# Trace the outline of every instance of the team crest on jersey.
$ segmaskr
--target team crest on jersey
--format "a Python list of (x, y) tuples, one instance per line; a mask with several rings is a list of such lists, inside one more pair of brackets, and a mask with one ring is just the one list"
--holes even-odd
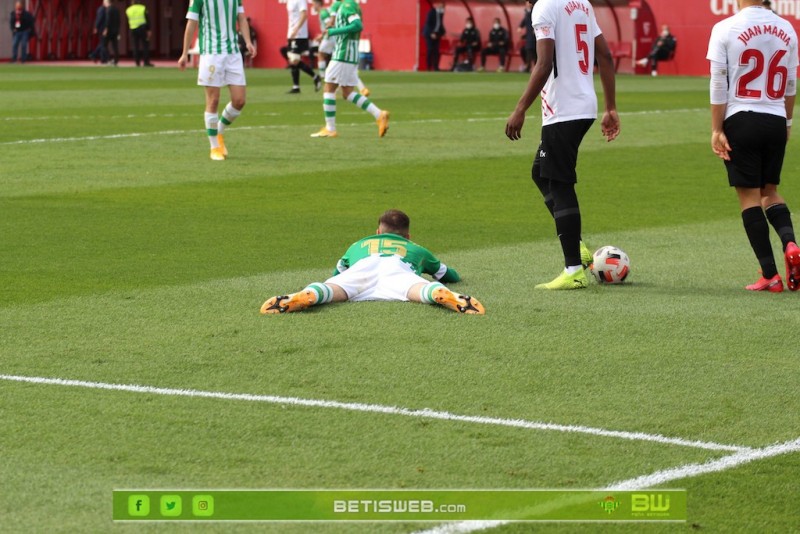
[(551, 31), (549, 26), (543, 26), (539, 28), (539, 32), (545, 37), (550, 35)]

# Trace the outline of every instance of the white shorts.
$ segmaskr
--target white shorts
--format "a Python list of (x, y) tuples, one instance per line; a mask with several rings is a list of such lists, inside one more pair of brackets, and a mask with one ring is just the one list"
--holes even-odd
[(241, 54), (200, 54), (198, 73), (198, 80), (197, 84), (202, 86), (219, 87), (234, 85), (235, 86), (245, 86), (246, 82), (245, 78), (244, 67)]
[(411, 287), (420, 283), (429, 283), (430, 281), (416, 274), (410, 266), (402, 261), (399, 256), (381, 256), (376, 254), (360, 260), (347, 270), (328, 279), (324, 283), (338, 285), (344, 290), (351, 301), (409, 301), (407, 294)]
[(319, 43), (318, 52), (330, 55), (332, 54), (335, 47), (335, 40), (326, 38)]
[(333, 83), (345, 87), (356, 87), (358, 84), (358, 72), (357, 65), (333, 60), (328, 65), (325, 72), (325, 83)]

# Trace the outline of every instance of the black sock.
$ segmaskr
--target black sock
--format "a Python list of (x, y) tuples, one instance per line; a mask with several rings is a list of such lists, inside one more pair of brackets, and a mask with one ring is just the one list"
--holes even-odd
[(291, 68), (291, 75), (294, 88), (295, 87), (299, 87), (299, 67), (296, 65), (292, 65)]
[(297, 64), (298, 68), (313, 78), (317, 76), (316, 75), (311, 67), (310, 67), (305, 63), (301, 61)]
[(752, 248), (761, 267), (763, 277), (769, 279), (773, 277), (777, 274), (777, 270), (769, 238), (769, 225), (761, 207), (759, 206), (746, 209), (742, 211), (742, 218), (744, 227)]
[(555, 218), (556, 228), (561, 244), (565, 262), (565, 267), (572, 266), (581, 265), (580, 252), (580, 241), (581, 215), (578, 207), (555, 212)]
[(769, 222), (775, 230), (781, 240), (784, 252), (789, 242), (795, 242), (795, 237), (790, 212), (786, 204), (774, 204), (765, 210), (766, 216)]
[(554, 201), (553, 213), (557, 232), (562, 248), (566, 267), (581, 265), (580, 252), (581, 220), (581, 216), (578, 201), (574, 188), (574, 184), (554, 181), (550, 181), (550, 190)]

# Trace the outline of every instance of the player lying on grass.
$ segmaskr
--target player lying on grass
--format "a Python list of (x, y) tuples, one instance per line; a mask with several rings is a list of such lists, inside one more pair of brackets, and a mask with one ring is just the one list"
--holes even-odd
[[(313, 283), (297, 293), (269, 298), (261, 307), (261, 314), (273, 314), (299, 311), (314, 305), (348, 301), (409, 301), (440, 305), (460, 313), (469, 314), (485, 314), (484, 306), (474, 298), (451, 291), (441, 282), (450, 283), (458, 282), (461, 278), (456, 271), (438, 260), (431, 252), (411, 241), (409, 235), (410, 219), (404, 212), (392, 209), (381, 215), (376, 234), (364, 238), (351, 245), (337, 264), (334, 275), (323, 283)], [(422, 274), (432, 275), (434, 281), (423, 278)]]

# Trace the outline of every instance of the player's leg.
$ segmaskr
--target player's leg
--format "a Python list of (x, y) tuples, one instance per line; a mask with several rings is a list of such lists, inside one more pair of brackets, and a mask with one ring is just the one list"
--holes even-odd
[(761, 191), (761, 201), (768, 221), (781, 239), (786, 270), (786, 285), (792, 291), (797, 291), (800, 287), (800, 248), (797, 244), (790, 211), (783, 198), (777, 191), (777, 184), (768, 184)]
[[(313, 80), (315, 88), (315, 91), (319, 91), (322, 86), (322, 78), (317, 74), (314, 71), (311, 67), (302, 60), (302, 54), (310, 51), (309, 43), (309, 39), (295, 39), (296, 68), (310, 76)], [(299, 88), (299, 74), (296, 74), (297, 80), (297, 85)]]
[(225, 159), (224, 154), (219, 144), (218, 136), (219, 130), (219, 121), (218, 110), (220, 94), (220, 87), (212, 86), (205, 86), (205, 99), (206, 103), (204, 115), (204, 122), (211, 149), (210, 154), (210, 159), (219, 161)]
[(763, 207), (768, 220), (781, 240), (784, 252), (790, 243), (796, 243), (795, 235), (790, 211), (784, 199), (777, 191), (777, 185), (773, 184), (767, 184), (761, 191), (761, 206)]
[(593, 120), (575, 120), (542, 127), (542, 143), (534, 161), (533, 178), (545, 198), (545, 202), (553, 217), (563, 253), (565, 268), (563, 272), (550, 283), (536, 285), (537, 289), (578, 289), (588, 286), (588, 281), (583, 269), (590, 263), (588, 250), (581, 240), (581, 215), (575, 187), (577, 180), (576, 168), (579, 147)]
[(246, 103), (246, 79), (244, 69), (244, 61), (241, 54), (228, 54), (222, 58), (223, 64), (222, 83), (228, 86), (230, 97), (230, 101), (224, 109), (219, 119), (218, 132), (218, 143), (223, 153), (227, 158), (228, 154), (224, 139), (224, 133), (227, 127), (229, 126), (238, 118)]
[(335, 284), (326, 282), (327, 283), (312, 283), (302, 290), (288, 295), (276, 296), (270, 298), (262, 305), (260, 310), (261, 314), (274, 314), (300, 311), (312, 306), (336, 302), (343, 302), (348, 300), (347, 294), (342, 287)]
[(407, 297), (409, 301), (418, 302), (426, 304), (437, 304), (457, 312), (467, 314), (485, 314), (484, 306), (476, 299), (468, 295), (462, 295), (451, 290), (439, 282), (421, 282), (414, 285), (408, 290)]
[[(540, 154), (543, 150), (542, 145), (540, 144), (533, 164), (531, 173), (533, 182), (534, 182), (542, 195), (544, 203), (550, 214), (554, 217), (554, 200), (550, 185), (550, 180), (541, 178), (541, 163)], [(580, 237), (579, 242), (580, 257), (583, 268), (589, 268), (593, 262), (593, 255)]]
[(305, 73), (311, 77), (314, 81), (316, 90), (320, 89), (316, 85), (321, 82), (321, 79), (308, 64), (301, 60), (297, 64), (298, 68)]
[(295, 38), (288, 41), (286, 49), (286, 58), (289, 64), (291, 72), (292, 88), (287, 93), (300, 93), (300, 88), (299, 81), (300, 77), (299, 74), (300, 70), (298, 65), (301, 60), (300, 52), (298, 46), (298, 42)]
[(243, 108), (246, 102), (246, 86), (242, 85), (230, 85), (229, 90), (231, 99), (224, 109), (219, 119), (217, 140), (220, 148), (227, 159), (228, 153), (224, 138), (224, 133), (227, 127), (231, 125), (240, 115)]
[(370, 114), (374, 117), (378, 126), (378, 136), (383, 138), (388, 130), (389, 116), (389, 112), (379, 108), (367, 97), (354, 90), (358, 78), (357, 73), (356, 65), (345, 64), (344, 68), (348, 71), (344, 75), (345, 77), (342, 83), (342, 94), (345, 99)]
[(746, 286), (747, 290), (762, 291), (779, 292), (783, 290), (783, 284), (777, 270), (769, 235), (769, 224), (762, 208), (760, 189), (756, 188), (736, 186), (736, 191), (739, 199), (743, 224), (746, 234), (761, 268), (762, 276), (756, 283)]
[(581, 214), (574, 183), (563, 182), (552, 180), (550, 189), (553, 196), (554, 206), (554, 218), (556, 229), (561, 243), (566, 269), (571, 273), (581, 270), (580, 246), (581, 226)]
[(781, 117), (773, 116), (764, 117), (772, 136), (766, 143), (763, 155), (764, 161), (762, 172), (765, 184), (761, 189), (761, 203), (768, 221), (774, 229), (781, 240), (786, 270), (786, 283), (788, 288), (793, 291), (800, 289), (800, 249), (797, 245), (790, 211), (784, 198), (778, 192), (787, 138), (785, 124)]
[(362, 96), (367, 97), (370, 95), (370, 91), (360, 78), (360, 75), (357, 70), (356, 76), (357, 78), (357, 87), (358, 91)]
[[(323, 91), (323, 110), (325, 121), (325, 126), (317, 132), (311, 134), (311, 137), (328, 138), (333, 138), (338, 136), (336, 128), (336, 90), (339, 88), (337, 83), (326, 81)], [(336, 62), (332, 62), (329, 66), (327, 75), (331, 74), (331, 69), (334, 69)]]
[[(778, 292), (783, 291), (783, 283), (778, 273), (770, 241), (769, 224), (762, 205), (762, 190), (770, 181), (778, 185), (782, 156), (776, 171), (770, 167), (770, 160), (765, 157), (765, 148), (776, 141), (769, 135), (774, 134), (775, 123), (760, 113), (736, 113), (724, 121), (723, 125), (726, 136), (731, 147), (730, 160), (724, 162), (727, 172), (729, 185), (735, 188), (739, 202), (742, 221), (748, 240), (761, 268), (761, 277), (756, 283), (746, 286), (748, 290)], [(785, 120), (775, 116), (784, 137), (785, 143)], [(765, 173), (777, 173), (774, 177)]]

